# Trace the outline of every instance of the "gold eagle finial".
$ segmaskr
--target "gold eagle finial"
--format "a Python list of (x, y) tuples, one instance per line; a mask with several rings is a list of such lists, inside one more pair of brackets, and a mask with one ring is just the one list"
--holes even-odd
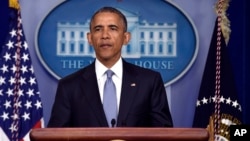
[(20, 9), (20, 6), (18, 0), (9, 0), (9, 7), (15, 8), (16, 9)]
[[(217, 14), (217, 16), (221, 16), (221, 22), (220, 24), (223, 36), (224, 36), (226, 44), (228, 44), (228, 43), (230, 36), (231, 32), (230, 25), (230, 21), (227, 16), (226, 12), (229, 6), (229, 4), (230, 0), (221, 0), (223, 1), (218, 0), (216, 4), (215, 10)], [(219, 10), (221, 12), (220, 14), (222, 15), (219, 15)]]

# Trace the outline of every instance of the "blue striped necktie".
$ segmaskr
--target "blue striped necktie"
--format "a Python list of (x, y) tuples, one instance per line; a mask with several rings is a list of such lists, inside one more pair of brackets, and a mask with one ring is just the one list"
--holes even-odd
[(114, 127), (117, 121), (117, 103), (116, 92), (116, 88), (114, 82), (112, 80), (112, 76), (114, 73), (113, 71), (109, 70), (106, 71), (107, 79), (105, 83), (104, 88), (103, 105), (107, 121), (109, 125), (109, 127)]

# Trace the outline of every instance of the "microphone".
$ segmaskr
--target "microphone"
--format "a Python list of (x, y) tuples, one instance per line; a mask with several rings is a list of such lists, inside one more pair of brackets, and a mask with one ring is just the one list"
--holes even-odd
[(111, 121), (111, 123), (112, 127), (114, 127), (116, 123), (116, 119), (115, 121), (114, 117)]

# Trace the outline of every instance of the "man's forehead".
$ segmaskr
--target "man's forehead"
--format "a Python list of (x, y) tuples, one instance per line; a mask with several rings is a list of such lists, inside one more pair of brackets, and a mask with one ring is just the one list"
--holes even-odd
[[(93, 28), (97, 26), (102, 27), (100, 26), (105, 26), (114, 27), (114, 26), (118, 27), (122, 27), (124, 28), (125, 26), (122, 18), (118, 13), (107, 11), (101, 11), (103, 12), (96, 13), (93, 18), (91, 22), (90, 28)], [(127, 30), (125, 29), (124, 29), (125, 31)]]
[(99, 25), (97, 24), (104, 25), (116, 25), (120, 23), (122, 24), (122, 22), (119, 18), (119, 17), (116, 13), (106, 12), (105, 13), (103, 12), (98, 14), (94, 17), (94, 18), (92, 22), (93, 25)]
[(118, 14), (113, 12), (99, 12), (101, 13), (97, 13), (94, 17), (93, 19), (96, 20), (94, 19), (104, 18), (102, 19), (115, 18), (120, 18)]

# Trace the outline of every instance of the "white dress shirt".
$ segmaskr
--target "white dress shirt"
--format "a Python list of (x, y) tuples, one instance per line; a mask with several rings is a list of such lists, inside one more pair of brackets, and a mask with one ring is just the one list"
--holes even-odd
[[(119, 110), (120, 100), (121, 93), (122, 81), (123, 67), (122, 63), (122, 59), (121, 58), (109, 69), (111, 70), (114, 72), (114, 76), (113, 74), (112, 79), (116, 87), (117, 105), (117, 106)], [(104, 85), (107, 78), (107, 75), (105, 73), (108, 69), (108, 68), (101, 63), (98, 59), (96, 59), (95, 64), (95, 69), (97, 78), (98, 86), (101, 100), (103, 103), (103, 97)]]

